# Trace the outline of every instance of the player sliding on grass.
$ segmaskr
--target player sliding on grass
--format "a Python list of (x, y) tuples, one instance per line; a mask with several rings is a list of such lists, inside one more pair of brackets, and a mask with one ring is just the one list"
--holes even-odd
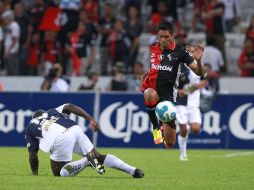
[[(37, 153), (39, 149), (50, 154), (51, 167), (52, 171), (55, 176), (74, 176), (89, 166), (93, 167), (100, 175), (105, 173), (104, 165), (113, 168), (123, 171), (131, 175), (135, 178), (142, 178), (144, 175), (143, 171), (127, 164), (115, 156), (110, 154), (105, 155), (98, 153), (89, 139), (81, 130), (77, 123), (67, 117), (67, 114), (73, 113), (86, 119), (90, 122), (90, 124), (94, 131), (99, 131), (99, 126), (91, 116), (83, 109), (73, 104), (65, 104), (56, 108), (45, 111), (40, 110), (34, 113), (32, 119), (26, 129), (25, 133), (29, 155), (29, 159), (30, 165), (33, 175), (38, 175), (38, 170), (39, 162)], [(72, 160), (72, 153), (75, 153), (84, 157), (79, 160), (71, 162)]]
[(142, 91), (144, 94), (144, 102), (146, 106), (149, 117), (153, 125), (153, 132), (154, 140), (155, 144), (159, 144), (164, 142), (166, 148), (171, 148), (175, 145), (176, 132), (176, 128), (175, 119), (168, 123), (162, 122), (162, 127), (164, 131), (164, 139), (163, 139), (159, 124), (155, 112), (155, 108), (158, 102), (163, 101), (170, 101), (175, 102), (176, 100), (178, 80), (180, 72), (181, 65), (185, 63), (186, 65), (198, 75), (200, 76), (204, 74), (204, 70), (200, 60), (204, 52), (204, 48), (199, 44), (195, 46), (194, 54), (191, 56), (183, 47), (176, 45), (173, 39), (173, 27), (171, 23), (165, 21), (159, 24), (158, 31), (158, 42), (154, 43), (150, 48), (150, 53), (151, 65), (149, 70), (144, 74), (143, 78)]

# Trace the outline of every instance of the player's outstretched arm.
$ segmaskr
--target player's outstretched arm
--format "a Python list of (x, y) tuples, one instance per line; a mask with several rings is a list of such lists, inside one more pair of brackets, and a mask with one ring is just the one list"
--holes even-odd
[(38, 151), (30, 151), (29, 154), (29, 161), (31, 170), (33, 175), (38, 175), (38, 170), (39, 162), (38, 155)]
[(86, 119), (90, 122), (91, 126), (92, 127), (94, 131), (99, 131), (100, 127), (99, 126), (92, 116), (88, 114), (85, 110), (80, 107), (73, 104), (69, 104), (71, 103), (65, 105), (62, 112), (65, 113), (69, 114), (72, 113), (76, 115), (80, 116)]
[(149, 70), (147, 71), (143, 74), (141, 75), (140, 82), (142, 83), (148, 75)]
[(198, 44), (194, 47), (189, 47), (188, 50), (192, 55), (195, 60), (194, 62), (189, 65), (190, 69), (194, 72), (199, 76), (204, 76), (205, 72), (205, 70), (201, 62), (201, 58), (202, 58), (204, 51), (204, 47), (200, 44)]

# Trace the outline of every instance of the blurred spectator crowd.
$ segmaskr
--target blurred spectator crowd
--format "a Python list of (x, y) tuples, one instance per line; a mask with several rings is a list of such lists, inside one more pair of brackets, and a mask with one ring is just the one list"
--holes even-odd
[[(141, 43), (141, 34), (149, 34), (149, 44), (156, 42), (156, 28), (161, 21), (166, 20), (173, 23), (175, 30), (175, 36), (178, 44), (187, 45), (186, 39), (189, 33), (202, 32), (206, 33), (206, 49), (203, 62), (210, 65), (216, 76), (227, 75), (228, 66), (225, 48), (225, 33), (235, 33), (235, 29), (241, 21), (241, 0), (0, 0), (0, 75), (23, 75), (46, 76), (41, 88), (45, 90), (57, 88), (53, 81), (54, 77), (69, 76), (88, 76), (88, 82), (80, 86), (79, 90), (93, 89), (99, 76), (112, 76), (112, 81), (109, 90), (130, 90), (139, 91), (139, 80), (149, 62), (139, 58)], [(241, 54), (237, 60), (242, 77), (254, 77), (254, 16), (253, 16), (246, 31), (239, 31), (246, 34)], [(184, 10), (192, 6), (192, 22), (188, 22)], [(68, 89), (68, 79), (56, 82)]]

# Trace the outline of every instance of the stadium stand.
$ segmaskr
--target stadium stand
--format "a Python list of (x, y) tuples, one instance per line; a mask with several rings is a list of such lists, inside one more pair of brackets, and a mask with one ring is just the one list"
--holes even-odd
[[(223, 81), (227, 81), (226, 77), (238, 77), (240, 72), (238, 67), (237, 60), (241, 52), (243, 46), (243, 42), (245, 38), (245, 32), (249, 25), (251, 17), (253, 13), (254, 5), (252, 0), (241, 0), (241, 11), (241, 22), (234, 29), (234, 33), (226, 33), (226, 39), (225, 46), (228, 65), (228, 72), (222, 75), (221, 80)], [(151, 15), (152, 11), (156, 10), (155, 4), (153, 5), (144, 0), (134, 5), (139, 7), (142, 22), (144, 26), (143, 31), (139, 38), (140, 45), (138, 54), (136, 59), (144, 64), (144, 69), (147, 70), (149, 66), (149, 46), (152, 39), (147, 21)], [(35, 89), (33, 90), (38, 91), (42, 80), (43, 72), (42, 64), (38, 63), (36, 72), (28, 72), (34, 74), (36, 77), (26, 76), (28, 78), (18, 77), (12, 78), (8, 76), (6, 79), (6, 71), (3, 64), (0, 67), (0, 80), (3, 84), (6, 91), (13, 90), (22, 91)], [(183, 6), (178, 5), (178, 19), (187, 33), (187, 42), (200, 42), (205, 43), (205, 35), (203, 23), (199, 23), (200, 27), (203, 31), (194, 33), (191, 29), (191, 22), (193, 15), (194, 5), (192, 0), (186, 0)], [(93, 39), (91, 43), (95, 45), (97, 52), (94, 58), (93, 69), (99, 72), (101, 71), (101, 60), (102, 58), (99, 50), (101, 37), (99, 33), (97, 37), (92, 36)], [(75, 91), (82, 81), (86, 79), (85, 73), (80, 77), (71, 77), (71, 91)], [(103, 77), (100, 78), (98, 84), (102, 84), (99, 89), (106, 90), (105, 84), (110, 81), (110, 77)], [(74, 73), (71, 72), (71, 66), (69, 62), (63, 63), (65, 75), (70, 76)], [(15, 8), (15, 2), (10, 1), (11, 9), (13, 9), (15, 15), (19, 14)], [(24, 68), (19, 72), (23, 72), (32, 68)], [(53, 59), (52, 56), (45, 53), (46, 57)], [(31, 10), (27, 9), (25, 10), (34, 17), (33, 13), (29, 12)], [(104, 4), (99, 4), (99, 8), (101, 8), (105, 5)], [(76, 17), (75, 15), (70, 16), (67, 10), (67, 16)], [(126, 15), (123, 9), (121, 15)], [(2, 23), (0, 27), (4, 29), (4, 25)], [(21, 75), (27, 75), (27, 73), (21, 73)], [(17, 79), (24, 82), (17, 82), (16, 84)], [(119, 15), (117, 11), (114, 15)], [(22, 17), (22, 19), (27, 19), (27, 17)], [(69, 59), (64, 57), (64, 61)], [(46, 4), (39, 5), (44, 7)], [(67, 26), (71, 28), (75, 26)], [(57, 48), (60, 44), (56, 44)], [(223, 87), (224, 82), (221, 82)], [(39, 23), (32, 23), (35, 25)], [(241, 92), (241, 86), (239, 86), (239, 87)], [(37, 11), (34, 8), (33, 11)], [(37, 25), (32, 27), (38, 27)], [(44, 47), (45, 50), (48, 47)], [(53, 6), (58, 6), (57, 4)], [(42, 13), (38, 13), (38, 15)], [(53, 48), (52, 52), (54, 52)]]
[[(4, 87), (4, 91), (7, 92), (36, 92), (40, 91), (40, 86), (43, 80), (43, 77), (0, 77), (0, 81), (1, 81)], [(220, 78), (220, 93), (238, 93), (253, 94), (254, 92), (254, 88), (250, 88), (250, 86), (253, 86), (254, 82), (254, 78), (249, 78), (229, 77), (224, 77)], [(71, 77), (70, 80), (70, 92), (77, 92), (79, 86), (87, 80), (87, 78), (85, 77)], [(101, 91), (107, 91), (107, 88), (111, 80), (111, 76), (108, 76), (104, 77), (100, 77), (96, 85), (96, 89), (98, 89)]]

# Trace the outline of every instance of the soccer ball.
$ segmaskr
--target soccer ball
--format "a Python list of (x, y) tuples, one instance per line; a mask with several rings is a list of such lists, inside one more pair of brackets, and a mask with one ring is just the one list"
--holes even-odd
[(169, 122), (176, 118), (176, 107), (174, 103), (170, 101), (161, 101), (163, 102), (159, 102), (156, 107), (155, 110), (156, 115), (159, 120), (163, 122)]

